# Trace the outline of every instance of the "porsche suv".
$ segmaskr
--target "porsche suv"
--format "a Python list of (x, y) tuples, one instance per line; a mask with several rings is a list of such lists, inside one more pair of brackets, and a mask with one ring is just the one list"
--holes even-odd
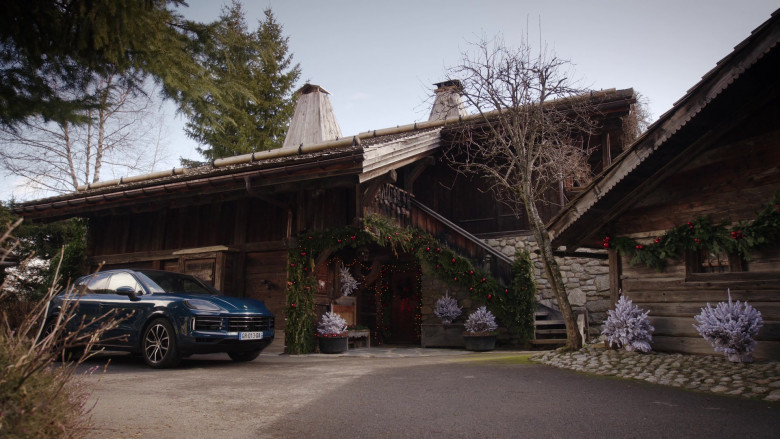
[(225, 296), (208, 284), (193, 276), (165, 271), (122, 269), (101, 272), (79, 278), (71, 288), (52, 299), (46, 317), (45, 328), (53, 325), (63, 306), (73, 305), (76, 316), (71, 322), (90, 322), (113, 310), (121, 320), (116, 328), (108, 331), (97, 345), (110, 350), (121, 350), (140, 354), (148, 365), (154, 368), (175, 367), (182, 358), (194, 354), (225, 352), (235, 361), (252, 361), (274, 340), (274, 316), (260, 300)]

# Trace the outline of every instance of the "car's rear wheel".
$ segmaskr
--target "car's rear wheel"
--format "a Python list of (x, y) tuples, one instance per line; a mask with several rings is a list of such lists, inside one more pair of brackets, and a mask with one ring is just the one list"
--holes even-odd
[(181, 358), (177, 346), (175, 333), (170, 323), (165, 318), (158, 318), (151, 322), (144, 332), (142, 343), (142, 355), (147, 365), (154, 368), (167, 368), (176, 366), (180, 361)]
[(229, 357), (236, 362), (247, 362), (255, 360), (259, 355), (263, 349), (256, 349), (258, 350), (246, 351), (228, 352)]

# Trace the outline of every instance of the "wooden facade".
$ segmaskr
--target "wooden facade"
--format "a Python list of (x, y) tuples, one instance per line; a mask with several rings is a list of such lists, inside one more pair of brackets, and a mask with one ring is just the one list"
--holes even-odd
[[(583, 246), (601, 246), (603, 236), (624, 236), (648, 243), (668, 230), (705, 216), (715, 224), (734, 224), (751, 220), (780, 190), (780, 64), (780, 14), (776, 14), (756, 30), (699, 82), (577, 198), (550, 222), (554, 243), (572, 249)], [(666, 268), (660, 272), (640, 265), (632, 266), (626, 256), (619, 258), (613, 249), (610, 260), (612, 298), (616, 299), (620, 291), (640, 307), (649, 311), (655, 328), (654, 349), (705, 354), (712, 353), (712, 347), (695, 331), (693, 318), (704, 306), (727, 300), (727, 288), (734, 300), (747, 301), (762, 313), (765, 324), (759, 333), (755, 357), (761, 359), (780, 359), (780, 244), (775, 240), (770, 245), (757, 249), (747, 262), (733, 255), (714, 255), (709, 252), (687, 252), (680, 260), (668, 260)]]
[[(491, 195), (479, 191), (475, 185), (462, 181), (449, 188), (442, 184), (449, 176), (449, 168), (440, 159), (441, 132), (454, 123), (469, 123), (469, 118), (456, 122), (446, 119), (360, 134), (356, 137), (217, 160), (209, 166), (98, 183), (67, 195), (20, 204), (15, 211), (29, 220), (49, 221), (76, 216), (89, 219), (88, 255), (91, 266), (151, 268), (195, 274), (211, 283), (226, 294), (263, 300), (276, 315), (277, 334), (283, 334), (285, 320), (288, 253), (298, 235), (358, 224), (363, 216), (373, 212), (389, 218), (399, 225), (419, 227), (502, 280), (509, 283), (511, 259), (484, 244), (473, 232), (488, 234), (514, 233), (528, 227), (497, 206)], [(323, 312), (339, 298), (338, 268), (347, 266), (361, 282), (361, 290), (355, 293), (355, 322), (373, 328), (378, 324), (381, 305), (391, 308), (389, 320), (381, 320), (389, 335), (383, 342), (419, 343), (414, 325), (421, 294), (438, 297), (443, 291), (421, 291), (421, 269), (415, 258), (375, 246), (319, 256), (316, 271), (318, 312)], [(599, 92), (598, 97), (608, 127), (622, 127), (621, 118), (627, 114), (634, 101), (633, 90)], [(378, 288), (391, 295), (384, 304), (376, 302)], [(602, 138), (622, 137), (611, 131)], [(595, 155), (600, 162), (604, 156), (598, 148)]]

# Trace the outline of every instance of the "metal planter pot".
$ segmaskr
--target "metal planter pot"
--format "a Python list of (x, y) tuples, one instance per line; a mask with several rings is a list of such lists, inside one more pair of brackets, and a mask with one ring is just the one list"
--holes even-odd
[(319, 337), (318, 339), (319, 349), (320, 353), (329, 354), (333, 354), (342, 353), (348, 350), (348, 335), (336, 337)]

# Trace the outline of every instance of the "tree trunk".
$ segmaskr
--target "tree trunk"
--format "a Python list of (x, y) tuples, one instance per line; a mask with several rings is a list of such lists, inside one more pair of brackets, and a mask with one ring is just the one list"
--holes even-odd
[(525, 203), (526, 211), (528, 215), (531, 228), (538, 245), (543, 265), (553, 292), (557, 300), (559, 308), (563, 316), (567, 335), (567, 347), (574, 350), (579, 350), (582, 346), (582, 339), (579, 332), (574, 314), (571, 307), (561, 273), (560, 269), (554, 256), (549, 233), (540, 217), (537, 209), (534, 203), (530, 201)]

